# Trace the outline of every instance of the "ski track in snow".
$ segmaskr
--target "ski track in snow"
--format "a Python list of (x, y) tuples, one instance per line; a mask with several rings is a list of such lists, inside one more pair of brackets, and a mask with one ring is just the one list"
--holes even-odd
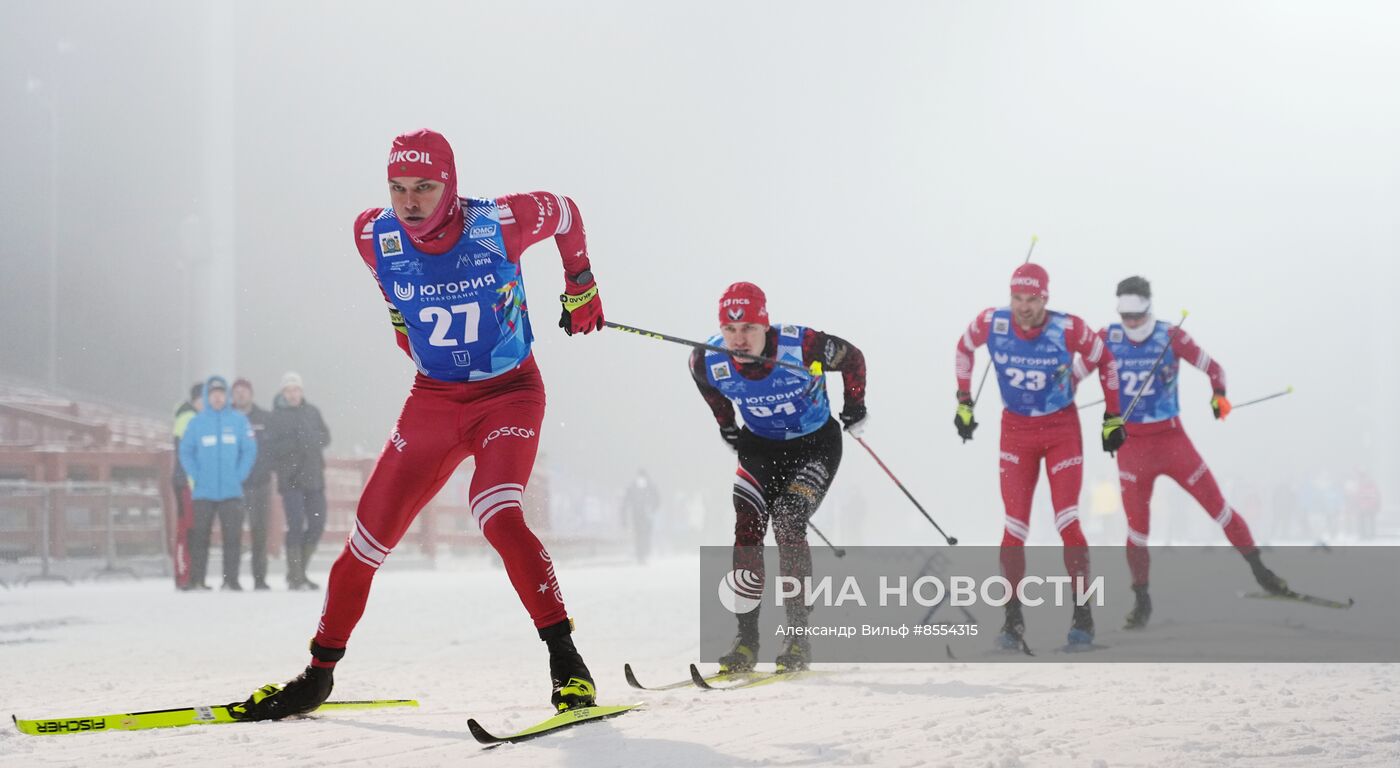
[[(597, 678), (604, 703), (646, 701), (645, 710), (531, 742), (483, 751), (465, 729), (468, 716), (499, 734), (527, 726), (549, 714), (547, 656), (501, 570), (487, 567), (416, 571), (385, 566), (339, 673), (333, 699), (418, 697), (422, 708), (348, 712), (296, 721), (51, 737), (23, 736), (7, 723), (0, 731), (0, 766), (239, 766), (252, 764), (452, 766), (808, 766), (812, 765), (965, 766), (1386, 766), (1400, 764), (1400, 728), (1393, 714), (1400, 694), (1400, 667), (1374, 664), (1037, 664), (818, 665), (844, 672), (828, 679), (786, 682), (742, 692), (636, 691), (623, 682), (622, 664), (630, 661), (644, 684), (682, 680), (697, 651), (696, 560), (681, 558), (640, 566), (561, 564), (560, 577), (578, 626), (576, 640)], [(87, 715), (235, 701), (263, 682), (290, 678), (303, 666), (322, 600), (321, 593), (177, 593), (163, 580), (14, 588), (0, 593), (0, 714), (33, 717)], [(1164, 635), (1190, 629), (1186, 617), (1162, 615)]]

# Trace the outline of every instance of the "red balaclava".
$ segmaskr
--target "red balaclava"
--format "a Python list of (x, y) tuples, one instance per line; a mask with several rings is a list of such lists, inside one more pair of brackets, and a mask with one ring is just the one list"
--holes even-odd
[(768, 325), (769, 319), (766, 309), (766, 296), (758, 286), (747, 282), (737, 282), (727, 287), (719, 302), (719, 321), (721, 326), (730, 323), (756, 323)]
[[(425, 128), (400, 135), (394, 139), (387, 165), (387, 178), (404, 177), (423, 178), (441, 182), (446, 186), (436, 209), (421, 223), (400, 222), (418, 248), (437, 239), (446, 232), (460, 232), (462, 225), (462, 213), (458, 197), (454, 155), (450, 143), (439, 133)], [(456, 237), (448, 239), (450, 244), (456, 241)]]
[(1016, 269), (1010, 281), (1010, 289), (1012, 293), (1037, 295), (1048, 298), (1048, 274), (1044, 268), (1037, 264), (1027, 262)]

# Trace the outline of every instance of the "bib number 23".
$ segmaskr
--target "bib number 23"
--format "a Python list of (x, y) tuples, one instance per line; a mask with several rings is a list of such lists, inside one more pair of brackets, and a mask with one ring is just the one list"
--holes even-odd
[(1009, 383), (1013, 388), (1031, 391), (1039, 391), (1045, 389), (1047, 381), (1047, 375), (1045, 371), (1037, 370), (1024, 370), (1017, 368), (1006, 368), (1006, 373), (1009, 378)]

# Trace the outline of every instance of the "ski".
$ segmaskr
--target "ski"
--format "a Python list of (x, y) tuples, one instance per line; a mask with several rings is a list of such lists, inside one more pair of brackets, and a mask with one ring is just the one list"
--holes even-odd
[[(226, 705), (213, 705), (106, 715), (36, 719), (20, 719), (12, 714), (12, 719), (20, 732), (31, 735), (51, 735), (118, 730), (142, 730), (158, 728), (252, 722), (233, 718)], [(417, 707), (418, 701), (403, 699), (333, 701), (323, 703), (315, 712), (393, 707)]]
[(1106, 645), (1098, 644), (1092, 643), (1082, 643), (1066, 644), (1055, 649), (1055, 652), (1061, 654), (1078, 654), (1089, 653), (1107, 649), (1111, 647)]
[[(625, 679), (631, 687), (642, 690), (663, 691), (691, 687), (697, 685), (690, 676), (683, 680), (657, 686), (647, 686), (640, 683), (637, 679), (630, 665), (625, 663), (624, 668)], [(730, 679), (737, 679), (746, 677), (746, 673), (721, 673), (701, 678), (707, 684), (714, 682), (720, 682)]]
[[(695, 686), (705, 690), (733, 690), (754, 688), (782, 681), (827, 676), (832, 672), (807, 670), (789, 671), (756, 671), (736, 673), (722, 673), (708, 677), (702, 676), (697, 666), (693, 664), (690, 667), (692, 682)], [(738, 681), (728, 685), (714, 683), (725, 683), (731, 680)]]
[(480, 743), (490, 748), (507, 743), (514, 743), (536, 738), (584, 723), (619, 716), (640, 707), (642, 702), (627, 705), (582, 707), (565, 711), (518, 732), (502, 736), (494, 735), (487, 731), (474, 719), (469, 719), (467, 725), (473, 737)]
[[(773, 676), (777, 672), (762, 672), (755, 670), (743, 672), (721, 672), (707, 677), (703, 675), (695, 664), (691, 664), (689, 668), (691, 683), (696, 687), (706, 690), (718, 690), (734, 688), (747, 683)], [(723, 685), (731, 681), (738, 681), (733, 685)]]
[(1355, 603), (1354, 598), (1348, 597), (1345, 602), (1289, 590), (1285, 592), (1277, 594), (1259, 591), (1239, 593), (1241, 597), (1259, 599), (1286, 600), (1337, 609), (1350, 609)]
[[(993, 648), (983, 653), (984, 656), (1007, 656), (1023, 654), (1034, 658), (1035, 654), (1029, 647), (1023, 636), (1016, 636), (1008, 638), (1004, 635), (998, 637)], [(1013, 639), (1015, 644), (1012, 644)]]

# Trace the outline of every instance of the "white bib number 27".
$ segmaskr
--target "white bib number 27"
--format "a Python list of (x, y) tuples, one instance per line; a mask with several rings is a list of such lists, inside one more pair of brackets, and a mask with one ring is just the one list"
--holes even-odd
[[(474, 303), (452, 305), (448, 308), (433, 306), (422, 307), (419, 314), (420, 321), (434, 324), (429, 340), (430, 345), (441, 347), (453, 347), (462, 344), (470, 344), (478, 340), (480, 316), (481, 312), (478, 303)], [(452, 330), (454, 315), (465, 315), (465, 326), (460, 339), (448, 337)]]

